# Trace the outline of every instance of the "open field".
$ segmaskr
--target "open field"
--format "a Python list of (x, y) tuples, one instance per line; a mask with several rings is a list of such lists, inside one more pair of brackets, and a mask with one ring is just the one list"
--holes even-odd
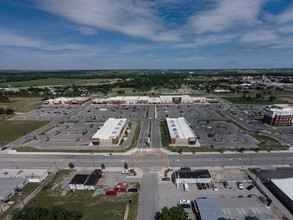
[(0, 121), (0, 146), (7, 144), (14, 140), (23, 136), (47, 124), (47, 122), (31, 121)]
[(7, 86), (16, 87), (21, 87), (40, 86), (51, 86), (55, 85), (66, 86), (75, 84), (76, 85), (91, 84), (100, 83), (107, 80), (99, 79), (69, 79), (53, 78), (49, 78), (47, 79), (41, 79), (28, 81), (8, 82), (4, 83), (0, 83), (0, 87), (9, 87)]
[(249, 100), (245, 99), (247, 98), (242, 98), (241, 96), (229, 97), (224, 96), (220, 97), (230, 102), (237, 104), (253, 104), (264, 105), (268, 105), (280, 103), (283, 102), (277, 97), (275, 100), (271, 101), (267, 100), (269, 99), (261, 99), (252, 98)]
[(252, 134), (253, 137), (261, 142), (259, 145), (261, 151), (262, 150), (269, 150), (267, 151), (274, 150), (287, 150), (288, 148), (288, 146), (285, 146), (283, 145), (278, 141), (270, 137), (256, 134)]
[(67, 191), (67, 185), (64, 185), (63, 181), (65, 176), (69, 175), (70, 170), (66, 170), (62, 171), (59, 171), (57, 175), (46, 185), (28, 205), (31, 206), (40, 206), (46, 208), (54, 206), (58, 206), (66, 209), (71, 210), (81, 211), (83, 214), (83, 220), (99, 219), (108, 220), (119, 220), (123, 219), (124, 214), (126, 205), (129, 199), (132, 198), (132, 203), (130, 203), (130, 207), (129, 220), (134, 220), (136, 216), (137, 211), (138, 197), (137, 193), (114, 197), (112, 196), (105, 196), (103, 195), (93, 196), (94, 191), (69, 191), (64, 195), (64, 191)]
[(10, 98), (10, 103), (0, 103), (0, 107), (7, 108), (11, 108), (15, 110), (15, 112), (28, 112), (34, 110), (41, 105), (42, 101), (40, 97), (14, 97)]

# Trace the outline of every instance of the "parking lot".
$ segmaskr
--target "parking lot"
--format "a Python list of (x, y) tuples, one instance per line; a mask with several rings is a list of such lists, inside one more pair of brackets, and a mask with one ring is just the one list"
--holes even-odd
[[(211, 188), (209, 189), (206, 185), (206, 189), (199, 189), (196, 184), (189, 184), (189, 191), (184, 191), (183, 184), (180, 184), (178, 188), (176, 186), (173, 182), (169, 181), (163, 181), (160, 179), (164, 176), (159, 176), (159, 205), (160, 209), (164, 207), (171, 207), (179, 204), (179, 200), (183, 199), (191, 201), (198, 198), (237, 198), (241, 199), (243, 197), (255, 196), (257, 197), (261, 195), (256, 186), (249, 190), (246, 188), (252, 184), (244, 171), (238, 169), (228, 170), (219, 170), (209, 170), (213, 180), (214, 184), (217, 186), (218, 190), (214, 190)], [(243, 189), (239, 189), (237, 185), (238, 181), (242, 181)], [(224, 181), (228, 181), (229, 186), (226, 189), (223, 184)], [(191, 212), (192, 213), (191, 209), (186, 209), (191, 216)]]
[(54, 118), (60, 118), (70, 113), (78, 107), (76, 106), (42, 106), (42, 107), (33, 111), (17, 115), (11, 118), (11, 120), (40, 120), (49, 121), (53, 119)]

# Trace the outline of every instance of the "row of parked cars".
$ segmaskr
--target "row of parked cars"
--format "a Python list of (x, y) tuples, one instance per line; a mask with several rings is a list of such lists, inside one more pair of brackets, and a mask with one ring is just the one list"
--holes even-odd
[(219, 190), (218, 189), (217, 185), (213, 183), (196, 183), (198, 189), (200, 190), (213, 189), (215, 191)]

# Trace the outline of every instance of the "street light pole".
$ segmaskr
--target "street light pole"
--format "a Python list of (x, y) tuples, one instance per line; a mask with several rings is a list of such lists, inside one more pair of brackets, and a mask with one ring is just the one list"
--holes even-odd
[(282, 166), (284, 166), (284, 165), (286, 158), (284, 155), (283, 160)]
[(213, 158), (213, 166), (211, 167), (214, 167), (215, 158)]

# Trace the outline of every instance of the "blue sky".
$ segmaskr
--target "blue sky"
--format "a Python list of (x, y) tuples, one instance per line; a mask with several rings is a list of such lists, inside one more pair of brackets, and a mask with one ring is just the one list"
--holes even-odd
[(0, 0), (0, 69), (35, 69), (45, 70), (68, 69), (138, 69), (142, 68), (151, 69), (155, 68), (166, 69), (261, 68), (282, 68), (293, 67), (293, 0), (17, 0)]

